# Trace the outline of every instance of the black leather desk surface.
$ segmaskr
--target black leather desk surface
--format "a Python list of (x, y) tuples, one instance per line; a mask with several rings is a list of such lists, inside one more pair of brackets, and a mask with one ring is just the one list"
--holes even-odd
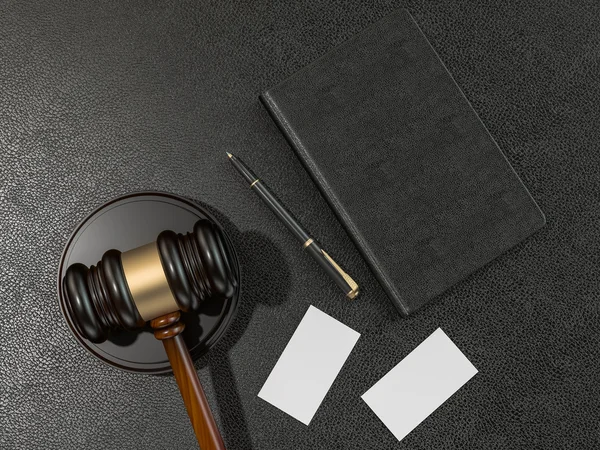
[[(597, 448), (600, 443), (600, 274), (600, 126), (600, 13), (597, 2), (521, 2), (477, 6), (460, 2), (239, 2), (14, 2), (0, 2), (0, 431), (1, 449), (188, 449), (197, 446), (173, 378), (127, 374), (95, 361), (74, 341), (60, 315), (56, 295), (57, 264), (63, 246), (74, 226), (92, 209), (112, 197), (138, 190), (164, 190), (202, 200), (226, 218), (241, 255), (245, 274), (243, 306), (229, 335), (197, 367), (229, 449), (266, 449)], [(546, 214), (546, 228), (414, 316), (403, 320), (383, 293), (258, 100), (258, 94), (401, 5), (408, 7)], [(397, 443), (359, 396), (440, 325), (481, 372), (402, 442)], [(310, 303), (362, 333), (360, 341), (308, 428), (255, 396)], [(245, 158), (364, 288), (362, 298), (349, 304), (227, 164), (226, 149)]]

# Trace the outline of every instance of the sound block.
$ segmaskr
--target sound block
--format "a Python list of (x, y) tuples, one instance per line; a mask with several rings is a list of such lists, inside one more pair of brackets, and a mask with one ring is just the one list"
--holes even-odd
[[(158, 374), (171, 372), (171, 367), (161, 342), (155, 339), (150, 327), (134, 332), (130, 331), (112, 332), (107, 341), (96, 345), (78, 334), (68, 311), (62, 285), (62, 280), (68, 267), (77, 262), (90, 266), (97, 264), (106, 250), (115, 249), (124, 252), (156, 240), (160, 232), (168, 229), (180, 233), (190, 232), (198, 219), (206, 218), (220, 224), (206, 209), (188, 199), (165, 193), (136, 193), (110, 201), (93, 212), (77, 227), (64, 249), (60, 262), (58, 278), (58, 291), (61, 311), (71, 331), (80, 344), (93, 355), (108, 364), (127, 371)], [(239, 301), (240, 289), (239, 283), (234, 295), (224, 301), (206, 301), (199, 312), (181, 313), (185, 329), (182, 334), (193, 360), (198, 359), (217, 343), (232, 322)], [(225, 233), (235, 263), (234, 268), (240, 280), (239, 262), (230, 240)]]

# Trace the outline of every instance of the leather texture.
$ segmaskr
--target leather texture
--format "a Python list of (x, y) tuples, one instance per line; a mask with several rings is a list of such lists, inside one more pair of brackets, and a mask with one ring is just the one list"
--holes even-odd
[[(242, 262), (243, 296), (238, 316), (223, 341), (195, 365), (229, 449), (314, 449), (551, 448), (592, 449), (600, 447), (600, 308), (600, 221), (599, 84), (600, 12), (597, 1), (430, 2), (354, 1), (234, 2), (48, 1), (38, 2), (3, 1), (0, 8), (0, 449), (197, 449), (173, 376), (147, 376), (118, 371), (92, 358), (72, 337), (59, 311), (56, 289), (59, 256), (73, 228), (93, 209), (110, 199), (133, 191), (164, 190), (209, 204), (231, 234)], [(548, 226), (412, 316), (400, 318), (312, 181), (258, 100), (258, 95), (403, 5), (408, 8), (546, 215)], [(359, 397), (439, 326), (479, 369), (479, 373), (399, 444)], [(363, 334), (308, 428), (257, 397), (259, 391), (310, 303)], [(244, 158), (336, 260), (362, 287), (361, 297), (350, 303), (250, 190), (227, 161), (226, 150)]]
[(544, 216), (452, 78), (407, 10), (401, 9), (386, 17), (261, 95), (263, 103), (331, 206), (391, 300), (403, 315), (412, 313), (543, 226)]

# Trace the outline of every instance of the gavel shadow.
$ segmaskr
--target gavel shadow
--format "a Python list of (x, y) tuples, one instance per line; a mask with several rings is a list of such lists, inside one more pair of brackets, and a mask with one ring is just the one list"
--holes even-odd
[(236, 379), (229, 356), (230, 351), (244, 334), (255, 310), (258, 305), (275, 306), (284, 302), (287, 298), (291, 284), (290, 272), (282, 252), (267, 236), (255, 231), (241, 232), (223, 215), (210, 206), (203, 204), (220, 222), (232, 240), (238, 255), (241, 267), (241, 295), (236, 315), (229, 329), (217, 344), (204, 356), (195, 363), (197, 370), (208, 366), (216, 392), (217, 406), (221, 420), (221, 431), (227, 448), (253, 449), (253, 448)]

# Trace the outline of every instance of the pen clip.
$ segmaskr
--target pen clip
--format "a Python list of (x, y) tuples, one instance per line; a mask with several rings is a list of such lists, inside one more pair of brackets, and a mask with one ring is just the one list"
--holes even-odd
[(359, 291), (359, 287), (357, 283), (345, 272), (341, 268), (325, 251), (321, 249), (322, 253), (331, 264), (345, 280), (351, 288), (350, 292), (346, 293), (348, 298), (353, 299), (358, 295)]

